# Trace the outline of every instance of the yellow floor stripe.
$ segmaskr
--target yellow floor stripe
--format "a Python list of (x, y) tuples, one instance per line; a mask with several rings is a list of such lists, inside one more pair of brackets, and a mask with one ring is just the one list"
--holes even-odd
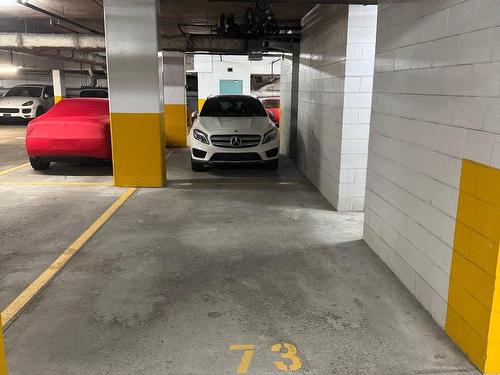
[(2, 328), (5, 329), (15, 320), (34, 299), (49, 283), (78, 252), (110, 218), (135, 192), (138, 188), (130, 188), (120, 196), (96, 221), (75, 240), (46, 270), (11, 303), (1, 314)]
[(3, 175), (5, 175), (16, 170), (20, 169), (29, 165), (31, 163), (24, 163), (24, 164), (2, 171), (0, 171), (0, 176)]
[(41, 186), (114, 186), (112, 182), (107, 183), (105, 182), (67, 182), (45, 181), (0, 181), (0, 185), (18, 185)]

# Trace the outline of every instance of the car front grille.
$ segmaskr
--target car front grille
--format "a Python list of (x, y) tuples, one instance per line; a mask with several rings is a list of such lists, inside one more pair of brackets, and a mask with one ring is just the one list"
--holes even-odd
[(245, 148), (254, 147), (259, 145), (261, 141), (261, 135), (247, 135), (231, 134), (229, 135), (214, 135), (210, 138), (212, 145), (217, 147), (230, 148)]
[(257, 162), (262, 160), (258, 153), (216, 153), (211, 157), (210, 162)]
[(0, 113), (19, 113), (19, 109), (17, 108), (0, 108)]

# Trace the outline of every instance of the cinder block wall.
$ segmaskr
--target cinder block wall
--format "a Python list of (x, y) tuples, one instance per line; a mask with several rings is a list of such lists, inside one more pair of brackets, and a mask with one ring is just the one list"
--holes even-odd
[(430, 313), (440, 326), (444, 326), (447, 308), (450, 273), (462, 163), (464, 158), (500, 169), (500, 3), (493, 0), (459, 0), (437, 1), (425, 0), (398, 2), (381, 0), (379, 7), (373, 102), (369, 155), (364, 238), (369, 245), (388, 265)]
[(370, 114), (376, 20), (376, 6), (351, 6), (321, 5), (314, 8), (302, 21), (303, 27), (300, 62), (299, 85), (297, 158), (299, 167), (334, 207), (340, 211), (359, 211), (363, 209)]

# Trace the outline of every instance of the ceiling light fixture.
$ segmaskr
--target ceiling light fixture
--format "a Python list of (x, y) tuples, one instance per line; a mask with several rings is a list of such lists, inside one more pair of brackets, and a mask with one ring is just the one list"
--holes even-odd
[(18, 72), (18, 71), (21, 67), (20, 66), (6, 65), (0, 65), (0, 73), (10, 74), (14, 74)]

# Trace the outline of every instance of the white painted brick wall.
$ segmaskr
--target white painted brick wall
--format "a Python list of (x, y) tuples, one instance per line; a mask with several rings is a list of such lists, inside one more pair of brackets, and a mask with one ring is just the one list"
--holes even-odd
[(460, 176), (461, 160), (467, 158), (500, 168), (500, 2), (493, 0), (416, 0), (400, 2), (381, 0), (379, 9), (367, 184), (364, 240), (382, 258), (442, 327), (444, 325)]
[(364, 204), (369, 128), (371, 107), (377, 13), (376, 6), (332, 6), (322, 5), (314, 8), (303, 20), (303, 33), (301, 45), (301, 60), (299, 80), (298, 135), (298, 164), (301, 169), (336, 209), (343, 211), (362, 211)]
[[(234, 55), (212, 55), (194, 54), (194, 71), (198, 72), (198, 94), (199, 98), (206, 98), (220, 93), (220, 80), (239, 80), (243, 81), (243, 94), (251, 95), (250, 79), (252, 74), (280, 74), (281, 64), (272, 62), (277, 58), (271, 56), (265, 57), (260, 61), (249, 61), (248, 56)], [(230, 73), (227, 68), (233, 68)]]

